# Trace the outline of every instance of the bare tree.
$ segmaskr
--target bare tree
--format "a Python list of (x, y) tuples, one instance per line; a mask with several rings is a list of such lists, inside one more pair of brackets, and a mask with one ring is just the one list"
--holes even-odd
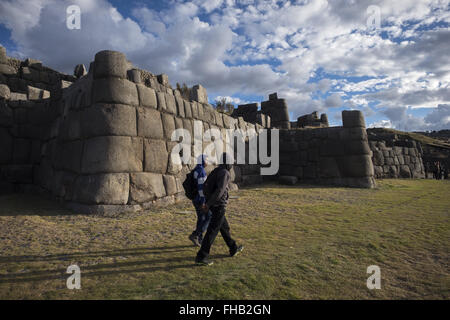
[(234, 109), (234, 105), (230, 102), (227, 102), (226, 98), (222, 97), (221, 99), (217, 100), (215, 100), (215, 102), (213, 105), (214, 108), (219, 112), (230, 114), (232, 113)]

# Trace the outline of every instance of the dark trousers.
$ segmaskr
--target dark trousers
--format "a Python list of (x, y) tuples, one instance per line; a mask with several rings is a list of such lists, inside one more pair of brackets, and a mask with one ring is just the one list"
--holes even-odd
[(219, 231), (228, 247), (229, 247), (230, 253), (236, 250), (237, 248), (236, 242), (231, 238), (230, 232), (230, 228), (225, 216), (225, 207), (222, 206), (218, 207), (211, 207), (212, 216), (206, 233), (202, 242), (201, 248), (197, 254), (197, 259), (201, 260), (205, 258), (209, 255), (211, 247)]

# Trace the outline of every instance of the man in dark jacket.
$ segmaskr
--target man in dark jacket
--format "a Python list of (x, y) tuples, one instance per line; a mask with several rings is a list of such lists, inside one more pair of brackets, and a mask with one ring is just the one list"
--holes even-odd
[(228, 199), (228, 188), (231, 178), (230, 171), (232, 167), (232, 160), (225, 152), (222, 157), (222, 163), (215, 169), (210, 174), (205, 184), (206, 200), (206, 204), (202, 207), (205, 212), (211, 209), (212, 215), (205, 237), (202, 242), (201, 247), (197, 254), (195, 261), (197, 264), (206, 265), (211, 265), (212, 263), (208, 258), (211, 246), (215, 239), (219, 231), (223, 238), (229, 248), (230, 256), (234, 256), (243, 250), (243, 246), (238, 246), (235, 241), (231, 238), (230, 229), (225, 214), (226, 207)]

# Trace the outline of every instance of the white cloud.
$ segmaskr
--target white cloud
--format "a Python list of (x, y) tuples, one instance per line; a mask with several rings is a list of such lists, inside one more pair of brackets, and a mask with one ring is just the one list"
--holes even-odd
[[(286, 98), (293, 118), (314, 111), (335, 113), (336, 107), (343, 106), (363, 110), (366, 116), (400, 117), (397, 121), (389, 118), (394, 126), (413, 127), (441, 127), (447, 124), (438, 119), (446, 109), (437, 105), (448, 105), (450, 101), (450, 44), (450, 28), (442, 23), (450, 23), (449, 0), (406, 0), (402, 1), (376, 0), (352, 1), (350, 6), (347, 0), (328, 1), (324, 0), (287, 2), (255, 0), (172, 1), (167, 9), (156, 11), (142, 3), (130, 11), (133, 17), (127, 18), (106, 0), (75, 0), (71, 1), (39, 0), (25, 1), (0, 1), (0, 22), (11, 30), (12, 39), (17, 45), (16, 55), (41, 59), (47, 65), (69, 73), (78, 62), (88, 64), (97, 52), (104, 49), (123, 51), (133, 63), (154, 73), (167, 73), (172, 83), (203, 84), (211, 96), (263, 95), (277, 91), (280, 97)], [(82, 11), (82, 29), (73, 31), (64, 28), (65, 8), (70, 4), (78, 4)], [(366, 31), (366, 7), (377, 4), (381, 9), (382, 29), (374, 32)], [(411, 116), (412, 108), (429, 107), (432, 115), (424, 119)], [(381, 31), (386, 31), (390, 38), (381, 37)], [(401, 38), (402, 42), (394, 41), (393, 37)], [(326, 73), (317, 79), (320, 72)], [(208, 17), (202, 21), (199, 16)]]

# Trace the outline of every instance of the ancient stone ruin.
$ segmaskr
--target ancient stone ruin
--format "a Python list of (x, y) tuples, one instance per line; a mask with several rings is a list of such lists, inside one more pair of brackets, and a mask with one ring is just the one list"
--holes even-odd
[(182, 182), (195, 164), (174, 165), (170, 158), (171, 152), (177, 142), (171, 140), (172, 131), (182, 128), (188, 130), (193, 138), (191, 148), (198, 137), (194, 136), (194, 120), (200, 121), (204, 131), (214, 127), (222, 133), (227, 129), (254, 130), (257, 135), (246, 140), (247, 146), (252, 139), (258, 139), (263, 129), (280, 129), (279, 144), (272, 146), (272, 152), (280, 154), (280, 168), (276, 176), (261, 176), (260, 171), (261, 163), (236, 165), (232, 171), (233, 187), (276, 180), (292, 184), (298, 181), (331, 185), (370, 188), (375, 186), (375, 177), (382, 177), (395, 171), (395, 176), (406, 176), (407, 166), (411, 177), (419, 177), (422, 166), (419, 155), (412, 146), (391, 146), (380, 141), (369, 143), (364, 119), (361, 111), (342, 111), (343, 127), (328, 127), (326, 117), (321, 117), (317, 126), (317, 117), (304, 128), (290, 128), (288, 108), (285, 100), (272, 93), (267, 101), (263, 101), (259, 111), (257, 104), (239, 106), (231, 116), (218, 112), (209, 104), (205, 88), (198, 84), (190, 90), (189, 100), (183, 98), (178, 90), (171, 88), (167, 74), (156, 75), (134, 67), (122, 53), (113, 51), (98, 51), (87, 72), (82, 64), (75, 67), (74, 76), (60, 73), (44, 66), (38, 61), (30, 59), (23, 61), (7, 57), (5, 49), (0, 48), (0, 138), (2, 151), (0, 155), (0, 192), (35, 192), (50, 194), (77, 212), (92, 213), (135, 211), (155, 205), (170, 203), (184, 197)]

